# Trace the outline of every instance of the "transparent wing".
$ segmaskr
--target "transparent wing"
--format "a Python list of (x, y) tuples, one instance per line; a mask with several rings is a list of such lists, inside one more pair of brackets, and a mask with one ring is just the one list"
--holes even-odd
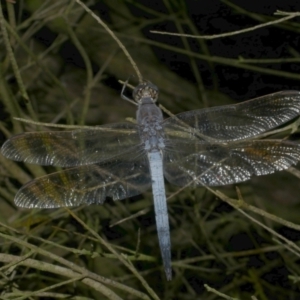
[(252, 141), (241, 141), (228, 143), (217, 143), (213, 144), (205, 143), (190, 143), (181, 141), (167, 148), (164, 154), (164, 174), (167, 180), (171, 183), (178, 186), (182, 186), (192, 183), (194, 185), (201, 185), (216, 186), (232, 184), (248, 180), (253, 175), (263, 175), (286, 169), (300, 160), (300, 145), (288, 141), (272, 140), (256, 140)]
[(185, 137), (189, 139), (197, 139), (206, 140), (213, 139), (224, 142), (228, 141), (232, 141), (249, 138), (269, 130), (282, 124), (300, 115), (300, 91), (283, 91), (247, 101), (239, 104), (223, 106), (191, 111), (181, 113), (164, 121), (164, 126), (167, 136), (174, 137)]
[(140, 139), (138, 134), (136, 125), (129, 123), (117, 123), (96, 127), (92, 130), (88, 129), (69, 131), (30, 132), (21, 134), (14, 136), (5, 142), (1, 149), (2, 154), (6, 157), (13, 160), (44, 165), (50, 165), (64, 167), (70, 167), (95, 163), (106, 160), (129, 150), (140, 143)]
[(68, 169), (35, 179), (22, 187), (15, 196), (15, 202), (17, 206), (32, 208), (51, 208), (69, 206), (77, 206), (83, 204), (90, 204), (94, 203), (101, 204), (105, 201), (106, 197), (110, 197), (114, 200), (118, 200), (137, 195), (149, 188), (151, 184), (150, 174), (146, 155), (138, 146), (134, 151), (118, 157), (108, 162), (104, 162), (90, 165), (77, 167)]

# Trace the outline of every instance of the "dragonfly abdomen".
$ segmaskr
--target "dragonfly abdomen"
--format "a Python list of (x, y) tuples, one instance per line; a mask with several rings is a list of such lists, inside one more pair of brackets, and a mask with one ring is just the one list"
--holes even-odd
[(167, 206), (167, 201), (166, 201), (164, 181), (163, 172), (163, 165), (162, 154), (159, 150), (154, 152), (148, 152), (148, 158), (149, 162), (152, 181), (152, 189), (154, 201), (155, 215), (160, 249), (164, 266), (167, 280), (172, 280), (171, 257), (171, 247), (169, 225)]

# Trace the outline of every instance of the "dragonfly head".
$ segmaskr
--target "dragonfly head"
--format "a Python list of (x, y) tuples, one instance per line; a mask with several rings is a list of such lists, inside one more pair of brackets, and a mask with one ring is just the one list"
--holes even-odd
[(133, 99), (138, 103), (140, 103), (142, 99), (147, 97), (152, 99), (154, 103), (157, 101), (158, 97), (158, 89), (155, 85), (148, 81), (146, 81), (135, 87), (135, 88), (133, 91)]

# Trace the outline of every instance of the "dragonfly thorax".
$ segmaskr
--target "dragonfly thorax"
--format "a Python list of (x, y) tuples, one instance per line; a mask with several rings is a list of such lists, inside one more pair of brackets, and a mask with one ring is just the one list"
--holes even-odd
[(159, 107), (156, 106), (152, 98), (147, 96), (140, 100), (137, 112), (137, 122), (139, 125), (139, 132), (141, 140), (144, 145), (144, 149), (147, 151), (157, 151), (162, 150), (165, 146), (164, 140), (165, 138), (162, 125), (163, 117), (162, 113)]

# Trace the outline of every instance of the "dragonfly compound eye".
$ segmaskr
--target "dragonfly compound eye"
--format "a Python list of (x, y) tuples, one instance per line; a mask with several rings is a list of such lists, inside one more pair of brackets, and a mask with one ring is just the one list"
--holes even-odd
[(136, 102), (138, 102), (143, 98), (147, 97), (152, 98), (154, 102), (156, 102), (158, 97), (158, 89), (155, 85), (150, 82), (143, 82), (136, 87), (133, 92), (133, 97)]

